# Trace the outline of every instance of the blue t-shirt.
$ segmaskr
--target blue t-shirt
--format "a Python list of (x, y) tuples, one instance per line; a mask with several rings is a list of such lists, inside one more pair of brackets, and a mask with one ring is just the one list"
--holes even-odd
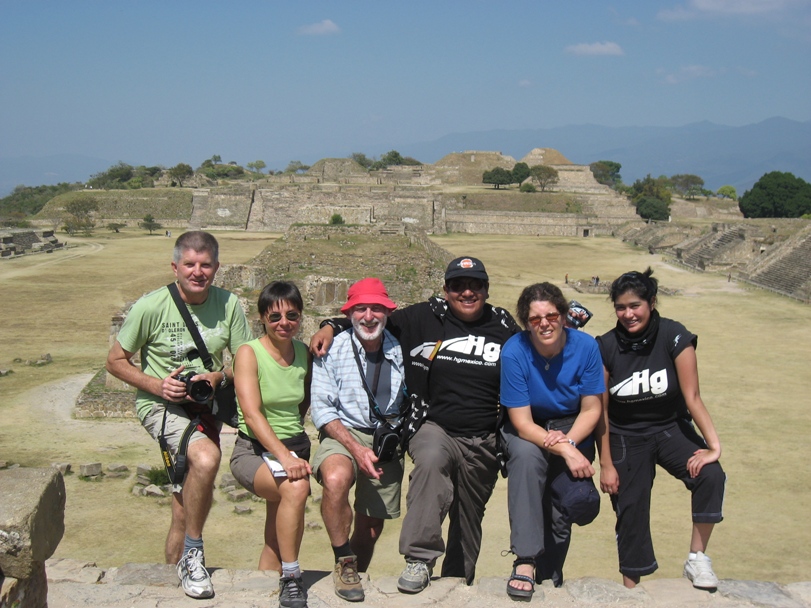
[(531, 405), (533, 417), (536, 421), (554, 419), (577, 414), (580, 410), (580, 397), (588, 395), (601, 395), (605, 390), (603, 367), (598, 345), (593, 337), (573, 329), (565, 328), (567, 339), (563, 351), (549, 361), (549, 370), (545, 370), (546, 362), (538, 353), (532, 344), (528, 330), (512, 336), (504, 345), (501, 360), (501, 404), (509, 408)]

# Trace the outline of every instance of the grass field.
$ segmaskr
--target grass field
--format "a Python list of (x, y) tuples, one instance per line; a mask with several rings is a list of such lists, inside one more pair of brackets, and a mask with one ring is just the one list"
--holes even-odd
[[(693, 273), (666, 265), (659, 258), (610, 238), (582, 239), (455, 235), (438, 237), (434, 240), (455, 254), (481, 257), (491, 275), (491, 302), (512, 309), (522, 287), (545, 279), (556, 283), (596, 313), (586, 330), (594, 336), (613, 327), (612, 310), (605, 296), (578, 294), (562, 285), (566, 272), (572, 281), (598, 275), (605, 281), (627, 270), (653, 266), (663, 286), (681, 293), (660, 298), (661, 313), (679, 320), (699, 336), (698, 357), (703, 396), (713, 416), (724, 447), (722, 462), (728, 476), (724, 523), (717, 527), (709, 549), (719, 577), (789, 582), (808, 579), (811, 568), (811, 529), (804, 518), (811, 508), (808, 397), (811, 387), (807, 352), (811, 336), (811, 307), (727, 281), (725, 276)], [(78, 421), (69, 418), (70, 396), (102, 366), (108, 348), (110, 316), (125, 303), (169, 281), (172, 239), (126, 234), (70, 239), (70, 250), (0, 262), (0, 308), (4, 316), (0, 338), (0, 367), (15, 372), (0, 379), (0, 459), (28, 466), (47, 466), (54, 462), (87, 463), (159, 464), (157, 448), (135, 421)], [(131, 480), (84, 482), (74, 475), (67, 476), (66, 534), (55, 555), (97, 562), (102, 567), (160, 560), (169, 507), (130, 494)], [(233, 515), (232, 506), (219, 492), (205, 533), (209, 566), (255, 568), (261, 544), (264, 510), (258, 502), (249, 516)], [(688, 547), (690, 524), (688, 491), (664, 473), (657, 480), (653, 502), (654, 539), (660, 568), (656, 577), (678, 577)], [(610, 503), (604, 498), (601, 516), (587, 528), (576, 528), (566, 570), (568, 577), (597, 576), (618, 580)], [(512, 560), (499, 554), (509, 547), (505, 480), (500, 480), (487, 510), (479, 576), (506, 576)], [(273, 235), (219, 232), (222, 263), (245, 262), (259, 253)], [(403, 565), (397, 550), (399, 520), (388, 524), (371, 567), (372, 575), (397, 574)], [(306, 532), (301, 562), (306, 569), (330, 570), (332, 561), (324, 529)], [(47, 351), (55, 362), (42, 368), (13, 363), (14, 358), (35, 359)], [(223, 473), (233, 440), (226, 436)], [(308, 521), (321, 522), (316, 507), (307, 516)]]

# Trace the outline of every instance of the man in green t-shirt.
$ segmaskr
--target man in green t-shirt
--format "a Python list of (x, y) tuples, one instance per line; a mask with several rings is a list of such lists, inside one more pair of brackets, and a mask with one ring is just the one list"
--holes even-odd
[[(186, 408), (193, 402), (186, 393), (186, 384), (177, 378), (178, 374), (194, 372), (191, 381), (206, 380), (213, 388), (222, 388), (233, 381), (233, 373), (222, 365), (224, 348), (235, 354), (238, 347), (252, 338), (245, 315), (235, 295), (211, 284), (219, 267), (217, 240), (202, 230), (183, 233), (176, 241), (171, 264), (181, 298), (186, 305), (213, 360), (213, 371), (206, 370), (184, 321), (168, 289), (163, 287), (140, 298), (132, 307), (108, 355), (106, 368), (112, 375), (137, 388), (136, 407), (140, 422), (155, 440), (163, 435), (175, 459), (182, 435), (192, 419)], [(214, 590), (204, 562), (202, 531), (212, 503), (214, 482), (220, 463), (219, 431), (221, 425), (208, 415), (191, 435), (187, 451), (187, 473), (183, 482), (174, 487), (171, 523), (165, 546), (166, 562), (176, 564), (184, 592), (191, 597), (208, 598), (213, 596)], [(136, 352), (140, 352), (140, 369), (130, 362)]]

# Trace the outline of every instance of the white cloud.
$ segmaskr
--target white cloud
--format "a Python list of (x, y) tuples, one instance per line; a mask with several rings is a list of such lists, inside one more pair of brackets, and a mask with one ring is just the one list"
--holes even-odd
[[(700, 78), (708, 78), (716, 76), (716, 71), (712, 68), (706, 66), (696, 65), (681, 67), (678, 72), (672, 73), (665, 73), (663, 83), (674, 85)], [(660, 74), (665, 71), (659, 70)]]
[(301, 27), (297, 30), (300, 35), (312, 35), (316, 36), (334, 34), (340, 32), (340, 28), (330, 19), (326, 19), (317, 23), (306, 25)]
[(662, 9), (657, 13), (657, 18), (664, 21), (683, 21), (705, 16), (754, 15), (775, 14), (797, 6), (809, 5), (809, 0), (688, 0), (687, 6), (677, 5), (669, 9)]
[(613, 42), (599, 42), (595, 43), (582, 43), (565, 47), (565, 52), (580, 56), (619, 56), (624, 55), (624, 52), (618, 44)]
[(518, 85), (521, 88), (527, 88), (531, 86), (531, 81), (527, 79), (526, 79), (519, 80)]

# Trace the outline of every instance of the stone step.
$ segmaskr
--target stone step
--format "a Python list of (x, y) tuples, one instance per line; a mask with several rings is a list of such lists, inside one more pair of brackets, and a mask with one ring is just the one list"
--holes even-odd
[[(49, 581), (48, 604), (49, 608), (102, 607), (194, 606), (239, 608), (276, 606), (278, 602), (278, 574), (270, 572), (209, 568), (216, 593), (215, 597), (204, 601), (187, 598), (180, 589), (174, 566), (158, 564), (128, 564), (104, 571), (91, 564), (75, 560), (57, 559), (46, 562)], [(537, 586), (531, 603), (552, 607), (593, 607), (619, 604), (627, 608), (667, 606), (720, 608), (750, 606), (773, 606), (787, 608), (811, 607), (811, 581), (782, 585), (771, 582), (722, 580), (716, 593), (694, 589), (687, 579), (653, 579), (645, 581), (633, 590), (626, 589), (619, 582), (587, 577), (568, 581), (559, 589), (547, 583)], [(469, 587), (459, 578), (433, 578), (428, 588), (417, 595), (404, 595), (397, 590), (397, 576), (375, 577), (361, 574), (366, 597), (363, 606), (393, 608), (407, 608), (424, 606), (497, 608), (514, 605), (506, 595), (507, 577), (482, 578)], [(330, 606), (345, 608), (349, 605), (335, 595), (331, 573), (323, 571), (308, 571), (303, 576), (308, 592), (308, 603), (311, 608)]]

